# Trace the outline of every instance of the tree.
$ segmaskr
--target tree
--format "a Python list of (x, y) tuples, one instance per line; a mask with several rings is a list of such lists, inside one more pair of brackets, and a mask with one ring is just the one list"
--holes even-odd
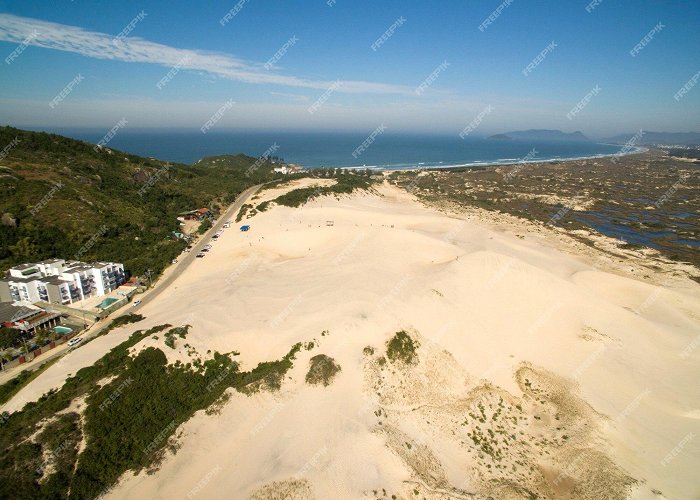
[(210, 219), (207, 218), (203, 220), (198, 229), (198, 233), (200, 234), (204, 234), (208, 229), (212, 227), (212, 224)]
[(21, 337), (21, 334), (18, 330), (4, 327), (0, 327), (0, 349), (7, 349), (16, 345)]

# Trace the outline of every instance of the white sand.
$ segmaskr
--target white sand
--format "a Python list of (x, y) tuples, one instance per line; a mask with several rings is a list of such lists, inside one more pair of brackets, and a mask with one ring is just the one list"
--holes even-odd
[[(316, 348), (300, 352), (280, 392), (247, 396), (234, 392), (219, 416), (199, 413), (178, 430), (180, 449), (166, 459), (156, 475), (128, 475), (107, 495), (116, 498), (245, 498), (257, 492), (262, 497), (360, 498), (376, 490), (408, 499), (416, 489), (422, 497), (482, 495), (491, 473), (474, 453), (461, 421), (470, 396), (487, 393), (521, 405), (529, 423), (517, 424), (524, 436), (550, 435), (537, 426), (553, 419), (552, 398), (525, 397), (514, 373), (528, 362), (551, 388), (573, 383), (570, 421), (562, 410), (565, 429), (585, 428), (565, 445), (531, 460), (543, 475), (561, 473), (580, 478), (580, 471), (571, 466), (580, 449), (595, 450), (638, 483), (632, 490), (635, 498), (656, 498), (651, 489), (661, 490), (666, 498), (698, 498), (700, 489), (696, 476), (700, 466), (700, 348), (688, 349), (700, 335), (700, 285), (645, 269), (611, 273), (593, 267), (601, 262), (592, 250), (573, 254), (562, 236), (521, 223), (497, 226), (471, 217), (460, 219), (426, 208), (398, 189), (382, 187), (382, 196), (363, 194), (340, 199), (322, 198), (296, 210), (277, 206), (248, 220), (250, 232), (228, 229), (204, 259), (199, 259), (152, 303), (139, 311), (148, 319), (124, 331), (166, 323), (193, 325), (186, 341), (200, 353), (239, 351), (242, 368), (249, 369), (261, 361), (280, 359), (295, 342), (317, 340)], [(381, 368), (377, 361), (393, 334), (403, 328), (421, 341), (419, 366), (409, 369)], [(322, 353), (334, 358), (343, 369), (329, 387), (311, 387), (304, 382), (310, 356)], [(53, 366), (17, 396), (29, 401), (61, 375)], [(92, 362), (109, 338), (110, 346), (127, 334), (118, 332), (81, 348), (90, 359), (75, 359), (75, 365)], [(165, 349), (161, 338), (140, 344), (161, 346), (171, 361), (188, 358), (185, 349)], [(480, 388), (484, 379), (508, 392)], [(363, 356), (364, 346), (374, 346), (374, 356)], [(518, 498), (510, 489), (499, 496)], [(630, 277), (648, 275), (645, 281)]]

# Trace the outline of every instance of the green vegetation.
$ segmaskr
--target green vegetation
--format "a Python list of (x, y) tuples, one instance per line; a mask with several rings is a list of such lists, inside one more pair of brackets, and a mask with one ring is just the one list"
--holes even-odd
[(165, 345), (171, 348), (171, 349), (175, 349), (175, 339), (173, 334), (171, 330), (164, 335), (165, 341), (164, 340)]
[[(129, 349), (144, 339), (169, 328), (171, 325), (161, 325), (146, 331), (138, 331), (90, 367), (83, 368), (59, 390), (48, 393), (35, 403), (28, 403), (22, 411), (2, 416), (0, 438), (0, 498), (95, 498), (111, 487), (125, 471), (148, 469), (159, 463), (177, 428), (197, 411), (207, 409), (221, 399), (228, 386), (248, 393), (252, 387), (278, 389), (301, 344), (297, 344), (282, 360), (263, 363), (250, 372), (239, 372), (238, 364), (227, 356), (215, 352), (213, 358), (201, 363), (193, 370), (179, 362), (169, 366), (164, 352), (151, 346), (132, 358)], [(68, 407), (77, 397), (87, 397), (82, 426), (76, 413), (57, 414)], [(78, 443), (85, 438), (85, 449), (78, 455)], [(179, 336), (186, 327), (168, 331)], [(99, 387), (98, 382), (111, 378), (109, 383)]]
[(267, 161), (252, 173), (246, 172), (257, 159), (242, 155), (206, 158), (193, 165), (171, 164), (106, 148), (95, 150), (93, 145), (52, 134), (25, 131), (9, 127), (0, 127), (0, 147), (19, 141), (9, 150), (0, 167), (0, 271), (21, 263), (55, 257), (76, 258), (87, 261), (104, 260), (123, 262), (132, 275), (142, 275), (147, 268), (158, 274), (183, 250), (186, 242), (172, 238), (172, 231), (179, 231), (178, 214), (195, 208), (222, 206), (229, 203), (246, 188), (273, 179), (272, 164)]
[(26, 370), (21, 372), (14, 378), (2, 385), (0, 385), (0, 404), (4, 404), (8, 401), (23, 388), (47, 369), (60, 358), (55, 358), (42, 364), (37, 368), (33, 370)]
[(237, 215), (236, 220), (236, 222), (240, 222), (249, 210), (253, 208), (253, 206), (249, 204), (243, 204)]
[(392, 339), (387, 343), (387, 357), (392, 362), (400, 361), (406, 364), (413, 364), (417, 362), (417, 355), (416, 351), (419, 346), (419, 342), (414, 340), (403, 330), (396, 333)]
[(323, 384), (323, 386), (327, 386), (331, 384), (337, 373), (341, 371), (341, 367), (336, 363), (334, 359), (323, 354), (319, 354), (310, 358), (310, 367), (305, 379), (308, 384), (315, 385)]
[(298, 207), (310, 201), (319, 196), (349, 194), (356, 190), (362, 190), (371, 188), (371, 181), (368, 175), (361, 174), (340, 170), (340, 173), (334, 175), (335, 184), (328, 186), (307, 187), (295, 189), (278, 197), (273, 200), (276, 204), (292, 207)]
[(205, 233), (212, 227), (212, 223), (210, 219), (209, 218), (205, 218), (200, 224), (197, 229), (197, 233), (201, 235)]
[[(171, 349), (175, 349), (175, 337), (176, 335), (182, 339), (185, 339), (191, 325), (187, 325), (183, 327), (176, 327), (171, 329), (164, 334), (165, 340), (165, 345), (171, 348)], [(187, 343), (184, 347), (188, 347)]]
[(247, 394), (251, 394), (266, 388), (270, 390), (280, 390), (282, 379), (286, 373), (293, 365), (292, 361), (295, 359), (295, 355), (300, 351), (302, 344), (297, 342), (292, 348), (289, 353), (279, 361), (267, 362), (260, 363), (257, 367), (250, 372), (241, 375), (241, 380), (240, 385), (235, 386), (238, 390)]

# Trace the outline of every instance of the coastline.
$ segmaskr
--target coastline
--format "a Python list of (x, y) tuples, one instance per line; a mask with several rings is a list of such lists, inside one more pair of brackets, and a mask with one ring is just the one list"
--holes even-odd
[[(425, 166), (425, 162), (414, 167), (388, 168), (385, 166), (369, 166), (365, 165), (359, 166), (333, 167), (337, 168), (351, 170), (360, 170), (367, 169), (379, 172), (407, 172), (425, 170), (446, 170), (477, 167), (494, 167), (516, 165), (577, 161), (616, 157), (619, 158), (642, 153), (648, 152), (650, 148), (635, 146), (635, 150), (622, 153), (615, 153), (568, 157), (561, 158), (557, 157), (540, 159), (525, 160), (516, 158), (482, 162), (480, 161), (460, 164), (442, 165), (433, 165)], [(310, 167), (299, 165), (309, 171), (319, 168), (326, 168), (324, 167)]]

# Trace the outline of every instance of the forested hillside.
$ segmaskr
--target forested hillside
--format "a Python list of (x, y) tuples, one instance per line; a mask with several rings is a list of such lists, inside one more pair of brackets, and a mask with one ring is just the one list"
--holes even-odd
[(55, 257), (121, 261), (131, 273), (137, 275), (149, 268), (158, 273), (181, 251), (184, 243), (171, 238), (171, 233), (179, 228), (176, 216), (180, 212), (206, 206), (215, 208), (230, 203), (238, 193), (252, 185), (272, 179), (271, 164), (242, 155), (218, 157), (201, 161), (192, 166), (169, 163), (137, 156), (52, 134), (25, 131), (9, 127), (1, 127), (0, 135), (0, 271), (23, 262)]

